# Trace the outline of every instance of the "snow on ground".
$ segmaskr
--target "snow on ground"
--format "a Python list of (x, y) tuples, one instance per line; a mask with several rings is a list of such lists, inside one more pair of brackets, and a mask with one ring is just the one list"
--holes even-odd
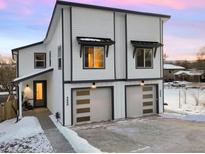
[(41, 127), (37, 118), (33, 117), (24, 117), (17, 123), (15, 123), (16, 119), (7, 120), (7, 121), (0, 123), (0, 153), (3, 152), (53, 152), (53, 149), (45, 135), (44, 132)]
[(186, 120), (190, 121), (205, 122), (205, 114), (188, 114), (174, 113), (164, 113), (159, 115), (164, 118), (172, 118)]
[(200, 114), (205, 114), (205, 89), (195, 88), (187, 88), (189, 89), (183, 88), (173, 88), (167, 87), (165, 85), (164, 93), (164, 97), (165, 101), (168, 105), (165, 106), (165, 110), (168, 110), (181, 113)]
[(41, 133), (38, 134), (31, 137), (28, 137), (20, 139), (16, 139), (9, 141), (11, 142), (6, 142), (0, 143), (0, 153), (46, 153), (50, 152), (49, 153), (53, 152), (53, 149), (45, 135)]
[(78, 135), (76, 132), (66, 127), (64, 127), (59, 123), (57, 121), (54, 115), (51, 115), (50, 117), (53, 122), (58, 129), (69, 142), (72, 146), (75, 151), (79, 153), (100, 153), (102, 152), (98, 149), (89, 144), (87, 140), (84, 139), (79, 136)]
[(40, 133), (43, 133), (43, 131), (39, 123), (37, 118), (33, 117), (24, 117), (18, 123), (14, 123), (16, 122), (16, 119), (15, 118), (10, 120), (8, 120), (4, 122), (0, 123), (0, 142), (4, 142), (15, 139), (21, 139), (26, 137), (30, 137)]

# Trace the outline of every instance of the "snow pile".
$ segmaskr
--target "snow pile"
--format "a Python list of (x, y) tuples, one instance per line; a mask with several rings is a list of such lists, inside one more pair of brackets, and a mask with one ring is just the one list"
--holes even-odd
[(50, 117), (51, 119), (58, 129), (69, 142), (72, 146), (74, 150), (78, 153), (100, 153), (102, 152), (98, 149), (89, 144), (88, 141), (78, 136), (78, 134), (72, 130), (66, 127), (64, 127), (59, 123), (56, 121), (55, 116), (51, 115)]
[(179, 69), (180, 70), (184, 70), (185, 68), (181, 66), (170, 64), (164, 64), (164, 69), (171, 69), (175, 70)]
[(0, 96), (9, 95), (9, 92), (0, 92)]
[(160, 115), (161, 117), (168, 118), (172, 118), (184, 120), (193, 121), (201, 122), (205, 122), (205, 114), (187, 114), (173, 113), (164, 113)]
[(88, 38), (82, 38), (79, 40), (84, 41), (90, 41), (101, 42), (101, 40), (100, 39)]
[(7, 120), (7, 121), (0, 123), (0, 142), (7, 142), (14, 139), (20, 139), (28, 137), (31, 137), (40, 133), (43, 133), (43, 131), (41, 127), (37, 118), (33, 117), (24, 117), (17, 123), (15, 123), (16, 119)]

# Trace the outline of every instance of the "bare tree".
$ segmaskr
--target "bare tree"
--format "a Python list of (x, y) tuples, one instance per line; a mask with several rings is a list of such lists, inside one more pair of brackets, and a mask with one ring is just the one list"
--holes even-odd
[(202, 47), (199, 51), (196, 56), (197, 59), (196, 64), (197, 68), (201, 70), (205, 70), (205, 47)]
[(166, 53), (164, 53), (163, 55), (163, 59), (165, 62), (168, 57), (168, 54)]
[(0, 56), (0, 84), (3, 88), (3, 90), (10, 92), (13, 90), (13, 86), (12, 81), (15, 77), (16, 75), (15, 65), (13, 65), (13, 61), (12, 58), (8, 57), (10, 58), (6, 58), (6, 61), (3, 56)]
[(205, 47), (202, 47), (197, 54), (197, 60), (201, 61), (199, 60), (205, 60)]

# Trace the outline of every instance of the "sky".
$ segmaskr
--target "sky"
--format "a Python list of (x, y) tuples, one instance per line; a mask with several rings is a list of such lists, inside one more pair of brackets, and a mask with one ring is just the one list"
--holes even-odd
[[(201, 48), (205, 46), (205, 0), (70, 0), (71, 2), (75, 2), (89, 4), (111, 7), (126, 9), (145, 12), (157, 13), (171, 15), (171, 19), (165, 23), (164, 28), (164, 51), (168, 56), (167, 60), (193, 60), (196, 58), (196, 54)], [(44, 39), (46, 34), (51, 17), (53, 9), (55, 4), (55, 0), (0, 0), (0, 55), (6, 55), (11, 54), (11, 49), (33, 43), (41, 41)]]

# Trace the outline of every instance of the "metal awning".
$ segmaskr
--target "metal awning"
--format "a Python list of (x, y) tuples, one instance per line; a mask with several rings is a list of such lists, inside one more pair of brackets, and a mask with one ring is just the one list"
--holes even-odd
[(132, 44), (134, 48), (133, 55), (133, 59), (136, 53), (137, 49), (138, 48), (148, 48), (153, 49), (154, 53), (154, 58), (156, 56), (156, 52), (158, 47), (162, 47), (164, 45), (158, 42), (154, 42), (142, 41), (137, 41), (131, 40), (131, 44)]
[(106, 50), (106, 57), (108, 57), (109, 47), (110, 46), (116, 43), (113, 40), (109, 38), (103, 38), (87, 37), (77, 37), (77, 40), (80, 45), (81, 45), (80, 50), (80, 57), (82, 57), (83, 47), (86, 46), (103, 46)]
[(12, 81), (15, 83), (17, 83), (30, 79), (43, 74), (53, 71), (53, 68), (48, 68), (44, 69), (40, 71), (26, 75), (16, 78)]

